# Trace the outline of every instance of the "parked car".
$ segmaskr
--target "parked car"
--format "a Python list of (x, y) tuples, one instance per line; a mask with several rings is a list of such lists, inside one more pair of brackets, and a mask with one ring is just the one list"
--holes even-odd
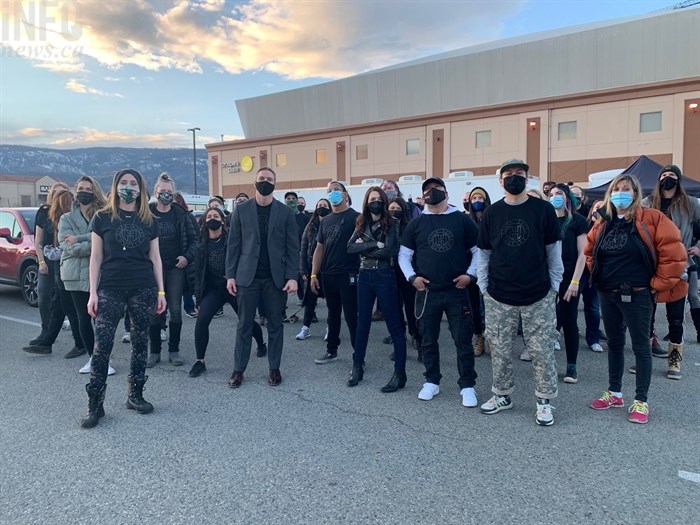
[(0, 283), (7, 284), (20, 287), (25, 301), (31, 306), (36, 307), (38, 303), (37, 287), (38, 273), (38, 265), (34, 242), (34, 222), (37, 210), (36, 208), (0, 208)]

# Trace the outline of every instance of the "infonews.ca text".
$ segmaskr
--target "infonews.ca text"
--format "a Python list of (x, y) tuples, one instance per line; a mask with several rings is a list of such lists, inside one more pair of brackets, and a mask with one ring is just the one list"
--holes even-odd
[(71, 45), (59, 46), (54, 46), (50, 44), (37, 44), (33, 45), (25, 45), (3, 46), (0, 49), (0, 58), (22, 58), (29, 59), (52, 60), (69, 59), (76, 58), (83, 54), (83, 46), (75, 46)]

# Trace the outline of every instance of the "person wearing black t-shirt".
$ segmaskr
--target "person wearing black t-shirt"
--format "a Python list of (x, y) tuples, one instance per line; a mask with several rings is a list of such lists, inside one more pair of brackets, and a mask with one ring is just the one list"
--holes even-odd
[(328, 328), (327, 349), (322, 356), (315, 360), (315, 364), (324, 364), (337, 360), (337, 353), (340, 342), (341, 313), (343, 313), (350, 335), (351, 344), (354, 350), (357, 326), (357, 298), (356, 281), (360, 263), (358, 254), (348, 254), (347, 244), (354, 231), (358, 212), (348, 206), (349, 195), (341, 182), (330, 182), (327, 188), (327, 199), (332, 207), (332, 213), (321, 222), (317, 239), (317, 245), (313, 255), (310, 285), (312, 292), (318, 294), (321, 290), (328, 306)]
[(440, 372), (439, 338), (442, 316), (446, 314), (451, 335), (457, 350), (458, 381), (463, 406), (476, 407), (477, 399), (474, 387), (477, 374), (474, 368), (474, 353), (472, 343), (472, 321), (467, 286), (475, 280), (476, 261), (475, 256), (478, 231), (472, 219), (448, 204), (448, 195), (444, 181), (440, 178), (432, 177), (423, 182), (422, 189), (425, 208), (422, 214), (407, 225), (402, 236), (399, 257), (399, 265), (406, 278), (416, 289), (416, 315), (422, 340), (421, 347), (425, 369), (425, 382), (418, 396), (421, 400), (430, 400), (440, 392), (439, 385), (442, 376)]
[(479, 241), (478, 283), (484, 298), (486, 318), (486, 338), (490, 346), (493, 366), (493, 397), (480, 407), (483, 414), (494, 414), (513, 407), (510, 397), (514, 387), (512, 349), (516, 336), (519, 318), (522, 322), (525, 341), (533, 360), (537, 403), (536, 423), (543, 426), (553, 425), (554, 421), (550, 400), (557, 396), (557, 370), (554, 350), (556, 317), (555, 300), (562, 278), (563, 268), (560, 237), (561, 232), (555, 211), (551, 204), (540, 199), (530, 197), (525, 190), (528, 180), (528, 165), (521, 160), (513, 159), (503, 163), (500, 169), (499, 181), (505, 192), (505, 198), (491, 205), (485, 212), (480, 222)]
[[(297, 193), (292, 191), (289, 191), (284, 194), (285, 203), (290, 209), (294, 215), (295, 220), (297, 224), (299, 235), (299, 242), (301, 245), (301, 237), (310, 219), (308, 215), (299, 210), (299, 205)], [(304, 298), (305, 284), (300, 274), (297, 280), (298, 287), (297, 292), (297, 296), (299, 300), (298, 306), (301, 306), (301, 302)]]
[(580, 282), (585, 266), (585, 255), (584, 251), (588, 229), (588, 225), (585, 218), (573, 210), (574, 197), (570, 191), (569, 186), (564, 184), (558, 184), (550, 189), (549, 200), (555, 209), (562, 233), (562, 257), (564, 268), (563, 278), (559, 290), (559, 300), (557, 304), (557, 325), (563, 328), (567, 359), (566, 373), (563, 380), (567, 383), (574, 383), (578, 382), (576, 366), (579, 347), (578, 316), (578, 309)]
[(237, 297), (239, 317), (234, 354), (234, 370), (228, 384), (232, 388), (240, 387), (244, 379), (244, 372), (249, 362), (256, 310), (261, 303), (267, 315), (269, 378), (268, 385), (277, 386), (283, 381), (280, 370), (284, 337), (283, 319), (287, 296), (297, 291), (299, 252), (297, 225), (289, 208), (273, 197), (276, 175), (272, 169), (264, 167), (259, 169), (255, 177), (255, 198), (236, 206), (232, 216), (226, 261), (227, 288), (230, 294)]
[[(195, 330), (194, 334), (196, 354), (196, 361), (189, 373), (189, 377), (197, 377), (206, 371), (205, 356), (209, 340), (209, 328), (212, 320), (227, 302), (238, 315), (236, 296), (231, 295), (226, 288), (225, 267), (228, 229), (226, 225), (226, 217), (220, 207), (211, 207), (202, 215), (201, 228), (201, 240), (196, 248), (194, 261), (188, 268), (188, 275), (197, 303)], [(267, 352), (260, 324), (253, 323), (253, 336), (258, 346), (258, 355), (263, 357)]]
[(147, 378), (145, 374), (148, 349), (148, 328), (153, 315), (162, 313), (166, 307), (158, 239), (158, 226), (148, 206), (146, 184), (138, 171), (127, 169), (118, 172), (114, 177), (107, 206), (92, 218), (89, 296), (87, 307), (90, 314), (95, 320), (95, 347), (92, 358), (90, 382), (85, 386), (89, 397), (87, 416), (82, 419), (81, 426), (87, 429), (96, 426), (104, 415), (103, 403), (105, 397), (107, 370), (117, 327), (126, 307), (130, 314), (132, 354), (128, 379), (127, 407), (143, 414), (153, 412), (153, 405), (143, 399), (143, 391)]

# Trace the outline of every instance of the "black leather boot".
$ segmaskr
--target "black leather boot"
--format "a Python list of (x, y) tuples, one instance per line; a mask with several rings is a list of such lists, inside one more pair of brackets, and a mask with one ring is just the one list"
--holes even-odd
[(382, 392), (387, 393), (395, 392), (399, 389), (404, 388), (407, 380), (407, 378), (405, 370), (395, 370), (393, 375), (389, 382), (383, 387), (381, 389)]
[(357, 386), (359, 382), (363, 379), (364, 370), (362, 365), (353, 364), (353, 366), (349, 380), (347, 382), (347, 387), (352, 387)]
[(127, 408), (136, 410), (140, 414), (147, 414), (152, 412), (154, 408), (152, 404), (144, 400), (143, 397), (144, 386), (149, 376), (144, 376), (140, 378), (134, 378), (129, 375), (127, 379), (128, 383), (128, 391)]
[(697, 337), (696, 341), (700, 344), (700, 308), (695, 308), (697, 309), (691, 309), (690, 311), (694, 326), (696, 330), (697, 335), (695, 336)]
[(81, 419), (81, 428), (93, 428), (99, 423), (99, 419), (105, 415), (103, 407), (106, 389), (106, 384), (99, 389), (91, 388), (90, 384), (86, 384), (86, 391), (88, 394), (88, 414)]

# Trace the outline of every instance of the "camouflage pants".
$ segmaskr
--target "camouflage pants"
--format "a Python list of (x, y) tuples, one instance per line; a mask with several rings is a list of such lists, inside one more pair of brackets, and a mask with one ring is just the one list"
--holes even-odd
[(513, 359), (513, 346), (516, 339), (519, 315), (522, 319), (524, 340), (532, 357), (535, 380), (535, 394), (538, 398), (551, 399), (556, 398), (558, 381), (554, 347), (556, 318), (555, 301), (556, 293), (551, 289), (547, 296), (534, 304), (525, 306), (513, 306), (496, 301), (488, 293), (483, 296), (485, 305), (486, 325), (485, 335), (488, 340), (491, 350), (493, 377), (492, 392), (498, 395), (510, 395), (514, 388)]

